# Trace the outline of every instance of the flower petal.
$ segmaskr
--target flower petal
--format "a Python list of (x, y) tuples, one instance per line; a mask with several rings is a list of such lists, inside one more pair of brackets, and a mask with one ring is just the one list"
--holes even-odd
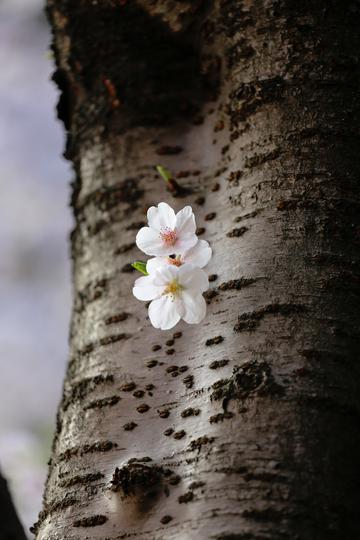
[(133, 293), (136, 298), (144, 301), (153, 300), (161, 295), (163, 291), (163, 287), (154, 285), (153, 282), (152, 277), (148, 276), (139, 277), (135, 282), (133, 289)]
[(206, 304), (205, 300), (201, 294), (194, 295), (186, 291), (183, 291), (182, 297), (185, 310), (185, 314), (183, 316), (184, 321), (190, 324), (196, 324), (201, 322), (204, 318), (206, 314)]
[(149, 255), (155, 255), (154, 250), (156, 251), (162, 247), (163, 243), (158, 232), (148, 227), (142, 227), (138, 232), (136, 236), (136, 243), (137, 247), (145, 253)]
[(205, 267), (211, 258), (212, 254), (212, 250), (208, 243), (204, 240), (198, 240), (198, 242), (191, 248), (185, 252), (183, 254), (181, 258), (183, 263), (190, 263), (201, 268)]
[(166, 330), (171, 328), (175, 326), (179, 321), (181, 317), (179, 311), (183, 312), (184, 310), (181, 302), (176, 301), (172, 301), (170, 297), (166, 295), (164, 295), (150, 303), (148, 314), (151, 322), (154, 327), (162, 330)]
[(179, 283), (183, 286), (186, 291), (196, 293), (194, 294), (199, 294), (207, 290), (209, 286), (208, 278), (204, 271), (197, 267), (189, 263), (186, 263), (178, 268), (178, 277)]
[(195, 246), (198, 241), (198, 237), (194, 234), (192, 235), (187, 235), (179, 237), (176, 241), (172, 251), (176, 253), (177, 254), (181, 255), (186, 251), (190, 249)]
[(176, 214), (176, 230), (179, 238), (187, 235), (191, 236), (195, 234), (196, 228), (195, 217), (191, 206), (186, 206)]
[(176, 218), (174, 210), (166, 203), (162, 202), (157, 207), (153, 206), (148, 209), (147, 216), (149, 227), (158, 231), (164, 228), (169, 228), (173, 230), (176, 224)]
[(143, 227), (138, 231), (136, 238), (136, 243), (138, 248), (148, 255), (157, 256), (163, 256), (172, 254), (175, 249), (171, 246), (166, 246), (163, 242), (158, 231), (149, 227)]
[(154, 274), (157, 269), (163, 266), (168, 264), (167, 259), (169, 258), (165, 257), (156, 257), (149, 259), (146, 264), (146, 269), (149, 274)]
[(167, 265), (167, 264), (158, 267), (154, 274), (152, 274), (153, 283), (157, 286), (161, 286), (164, 287), (175, 280), (178, 280), (179, 267), (172, 265)]

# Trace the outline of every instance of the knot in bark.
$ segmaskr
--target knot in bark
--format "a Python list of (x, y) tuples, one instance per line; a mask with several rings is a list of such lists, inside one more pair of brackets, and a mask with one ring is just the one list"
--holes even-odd
[(223, 399), (223, 407), (225, 411), (228, 404), (231, 399), (243, 400), (254, 394), (261, 396), (272, 394), (280, 395), (284, 393), (284, 389), (278, 384), (274, 380), (270, 366), (267, 362), (258, 362), (254, 360), (246, 363), (242, 367), (236, 366), (233, 370), (233, 375), (228, 379), (224, 379), (217, 381), (212, 385), (213, 391), (211, 395), (211, 400), (218, 401)]
[(111, 481), (113, 491), (122, 491), (125, 497), (138, 495), (145, 496), (157, 490), (161, 484), (162, 480), (162, 477), (160, 468), (154, 465), (148, 465), (138, 462), (129, 462), (121, 468), (116, 468)]

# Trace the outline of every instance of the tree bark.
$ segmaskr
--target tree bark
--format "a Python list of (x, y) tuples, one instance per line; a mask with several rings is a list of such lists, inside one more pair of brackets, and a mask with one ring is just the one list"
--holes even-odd
[[(39, 540), (51, 539), (262, 540), (352, 540), (360, 537), (358, 513), (360, 470), (359, 395), (360, 372), (356, 354), (359, 335), (359, 97), (360, 6), (356, 1), (228, 0), (202, 1), (48, 0), (48, 11), (53, 30), (57, 70), (54, 77), (62, 91), (58, 110), (68, 132), (66, 156), (73, 161), (75, 173), (72, 201), (76, 223), (71, 239), (74, 274), (74, 308), (71, 328), (70, 359), (59, 411), (43, 511), (34, 529)], [(180, 325), (173, 331), (161, 332), (151, 327), (144, 306), (132, 297), (133, 274), (128, 263), (140, 257), (133, 240), (148, 207), (163, 200), (178, 209), (190, 203), (196, 212), (200, 234), (210, 242), (215, 253), (208, 269), (212, 280), (206, 320), (197, 326)], [(153, 170), (159, 161), (174, 173), (180, 187), (171, 194)]]
[(0, 473), (0, 506), (1, 510), (0, 515), (0, 540), (27, 540), (22, 526), (18, 518), (6, 481)]

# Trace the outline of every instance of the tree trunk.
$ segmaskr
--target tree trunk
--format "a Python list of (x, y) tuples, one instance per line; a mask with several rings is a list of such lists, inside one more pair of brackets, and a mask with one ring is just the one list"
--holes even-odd
[(0, 516), (0, 540), (26, 540), (25, 534), (22, 526), (19, 520), (15, 509), (12, 500), (6, 481), (0, 473), (0, 509), (1, 507)]
[[(360, 374), (356, 353), (359, 331), (359, 95), (360, 7), (356, 1), (217, 0), (213, 2), (158, 0), (48, 0), (48, 12), (54, 30), (55, 78), (62, 91), (58, 110), (68, 132), (66, 156), (73, 161), (76, 174), (72, 199), (76, 223), (71, 239), (74, 273), (74, 306), (71, 333), (71, 355), (59, 411), (43, 511), (35, 528), (38, 539), (245, 540), (354, 540), (360, 537), (358, 514), (360, 472), (359, 394)], [(194, 206), (201, 236), (211, 243), (214, 255), (207, 271), (212, 274), (207, 317), (201, 325), (180, 324), (174, 331), (159, 332), (150, 325), (145, 307), (131, 296), (135, 277), (128, 263), (140, 257), (133, 240), (148, 207), (164, 200), (178, 210), (186, 204)], [(159, 162), (175, 173), (179, 187), (171, 194), (153, 169)]]

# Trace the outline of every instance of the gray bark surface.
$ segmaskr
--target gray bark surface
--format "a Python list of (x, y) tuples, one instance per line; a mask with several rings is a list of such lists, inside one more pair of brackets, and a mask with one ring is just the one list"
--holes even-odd
[[(74, 273), (74, 307), (71, 329), (70, 360), (59, 410), (43, 510), (34, 530), (39, 540), (135, 538), (141, 540), (353, 540), (360, 537), (358, 514), (360, 471), (359, 392), (359, 186), (359, 6), (358, 2), (226, 1), (212, 2), (48, 0), (48, 10), (53, 29), (57, 70), (54, 77), (62, 91), (58, 110), (68, 132), (66, 155), (73, 161), (75, 173), (72, 202), (76, 223), (71, 240)], [(128, 263), (141, 257), (133, 242), (148, 207), (164, 200), (177, 210), (190, 203), (196, 212), (199, 234), (210, 242), (214, 253), (207, 270), (212, 276), (206, 321), (196, 326), (179, 325), (174, 331), (160, 332), (150, 326), (145, 305), (131, 297), (135, 276)], [(153, 168), (160, 162), (176, 175), (179, 191), (171, 194)]]

